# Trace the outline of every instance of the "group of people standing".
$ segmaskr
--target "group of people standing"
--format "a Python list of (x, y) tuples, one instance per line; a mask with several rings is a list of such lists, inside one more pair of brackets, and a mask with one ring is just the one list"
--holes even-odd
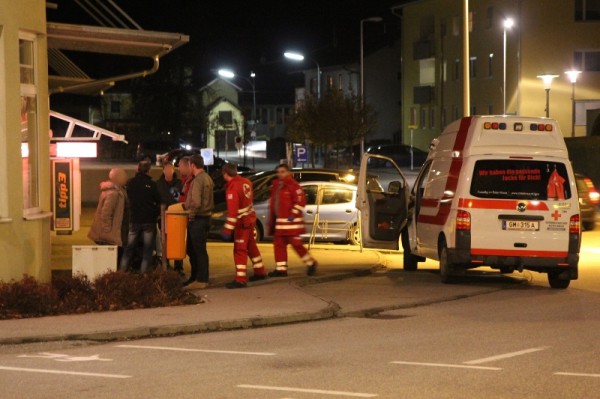
[[(163, 250), (157, 239), (157, 224), (160, 225), (161, 205), (170, 206), (179, 202), (188, 213), (187, 252), (191, 267), (190, 277), (184, 284), (187, 290), (203, 289), (209, 287), (209, 257), (207, 246), (212, 212), (214, 208), (214, 185), (212, 179), (205, 170), (203, 158), (199, 154), (179, 160), (179, 178), (172, 163), (166, 163), (163, 167), (163, 174), (155, 183), (149, 175), (151, 165), (149, 161), (140, 162), (135, 176), (128, 181), (124, 169), (112, 169), (109, 174), (109, 180), (100, 184), (101, 193), (98, 205), (88, 237), (99, 245), (115, 245), (119, 247), (118, 265), (120, 270), (128, 270), (131, 262), (142, 243), (140, 273), (149, 272), (153, 266), (154, 252), (161, 256)], [(222, 234), (223, 241), (233, 242), (233, 258), (235, 266), (235, 279), (225, 286), (230, 289), (247, 287), (247, 281), (257, 281), (272, 277), (287, 277), (287, 247), (289, 243), (306, 264), (308, 276), (316, 272), (317, 263), (304, 246), (300, 235), (305, 232), (303, 214), (306, 201), (303, 189), (293, 178), (288, 165), (282, 164), (276, 167), (277, 177), (272, 184), (270, 202), (270, 232), (273, 238), (276, 269), (266, 274), (261, 254), (254, 237), (256, 217), (253, 207), (253, 189), (251, 181), (239, 175), (235, 164), (227, 163), (220, 169), (226, 184), (227, 217)], [(175, 261), (174, 269), (183, 275), (183, 261)], [(247, 277), (248, 258), (253, 266), (253, 276)]]

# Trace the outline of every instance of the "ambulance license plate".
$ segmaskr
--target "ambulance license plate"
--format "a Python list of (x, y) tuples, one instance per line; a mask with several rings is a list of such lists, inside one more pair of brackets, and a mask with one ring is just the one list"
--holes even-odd
[(517, 221), (503, 220), (502, 223), (502, 229), (510, 231), (539, 231), (539, 221)]

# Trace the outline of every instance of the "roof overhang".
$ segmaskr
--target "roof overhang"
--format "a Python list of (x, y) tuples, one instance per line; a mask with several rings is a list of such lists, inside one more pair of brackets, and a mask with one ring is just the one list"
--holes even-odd
[(150, 58), (154, 61), (152, 67), (141, 72), (98, 79), (88, 79), (77, 77), (49, 76), (49, 82), (50, 94), (64, 92), (79, 94), (97, 94), (113, 86), (116, 82), (150, 75), (158, 70), (159, 58), (189, 42), (189, 36), (178, 33), (161, 32), (140, 30), (66, 24), (48, 22), (47, 27), (47, 36), (48, 48), (53, 49), (115, 55)]

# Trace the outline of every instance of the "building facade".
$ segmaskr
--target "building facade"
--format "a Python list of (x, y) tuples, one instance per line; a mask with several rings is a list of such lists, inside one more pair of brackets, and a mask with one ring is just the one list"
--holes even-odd
[[(600, 7), (597, 2), (584, 0), (564, 0), (550, 4), (542, 0), (483, 0), (470, 3), (469, 17), (470, 45), (469, 63), (470, 69), (470, 114), (514, 114), (532, 116), (545, 116), (546, 99), (543, 81), (537, 77), (544, 74), (558, 75), (551, 84), (549, 114), (559, 122), (565, 136), (582, 136), (593, 134), (600, 110)], [(393, 9), (402, 19), (402, 52), (403, 142), (410, 143), (411, 131), (415, 146), (426, 150), (432, 138), (438, 135), (446, 124), (463, 116), (463, 74), (461, 2), (450, 0), (420, 0)], [(506, 110), (504, 110), (504, 21), (508, 18), (514, 19), (514, 26), (506, 31)], [(572, 97), (573, 87), (564, 72), (575, 69), (582, 71), (575, 87), (575, 102)], [(572, 130), (573, 115), (576, 126)]]
[(228, 151), (235, 149), (235, 140), (243, 134), (244, 124), (244, 117), (241, 109), (239, 106), (239, 95), (241, 88), (229, 81), (221, 78), (216, 78), (201, 88), (200, 93), (202, 109), (207, 113), (205, 139), (201, 141), (206, 143), (206, 148), (213, 148), (217, 153), (222, 150)]
[(0, 4), (0, 238), (0, 257), (3, 261), (0, 267), (0, 280), (20, 279), (26, 273), (47, 281), (50, 275), (50, 186), (48, 72), (46, 30), (46, 2), (42, 0), (23, 0), (18, 2), (2, 0)]

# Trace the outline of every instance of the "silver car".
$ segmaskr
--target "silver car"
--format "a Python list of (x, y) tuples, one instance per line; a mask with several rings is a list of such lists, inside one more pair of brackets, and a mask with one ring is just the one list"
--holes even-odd
[[(309, 181), (300, 183), (305, 192), (307, 203), (304, 216), (306, 228), (306, 233), (301, 236), (308, 241), (314, 228), (315, 241), (340, 242), (349, 242), (353, 244), (358, 244), (359, 234), (357, 228), (356, 194), (357, 186), (349, 184), (333, 182), (316, 182)], [(273, 238), (269, 235), (269, 207), (270, 187), (266, 187), (255, 192), (254, 207), (257, 217), (257, 224), (255, 230), (255, 237), (257, 241)], [(211, 230), (215, 233), (221, 230), (226, 217), (226, 212), (215, 212), (213, 216)]]

